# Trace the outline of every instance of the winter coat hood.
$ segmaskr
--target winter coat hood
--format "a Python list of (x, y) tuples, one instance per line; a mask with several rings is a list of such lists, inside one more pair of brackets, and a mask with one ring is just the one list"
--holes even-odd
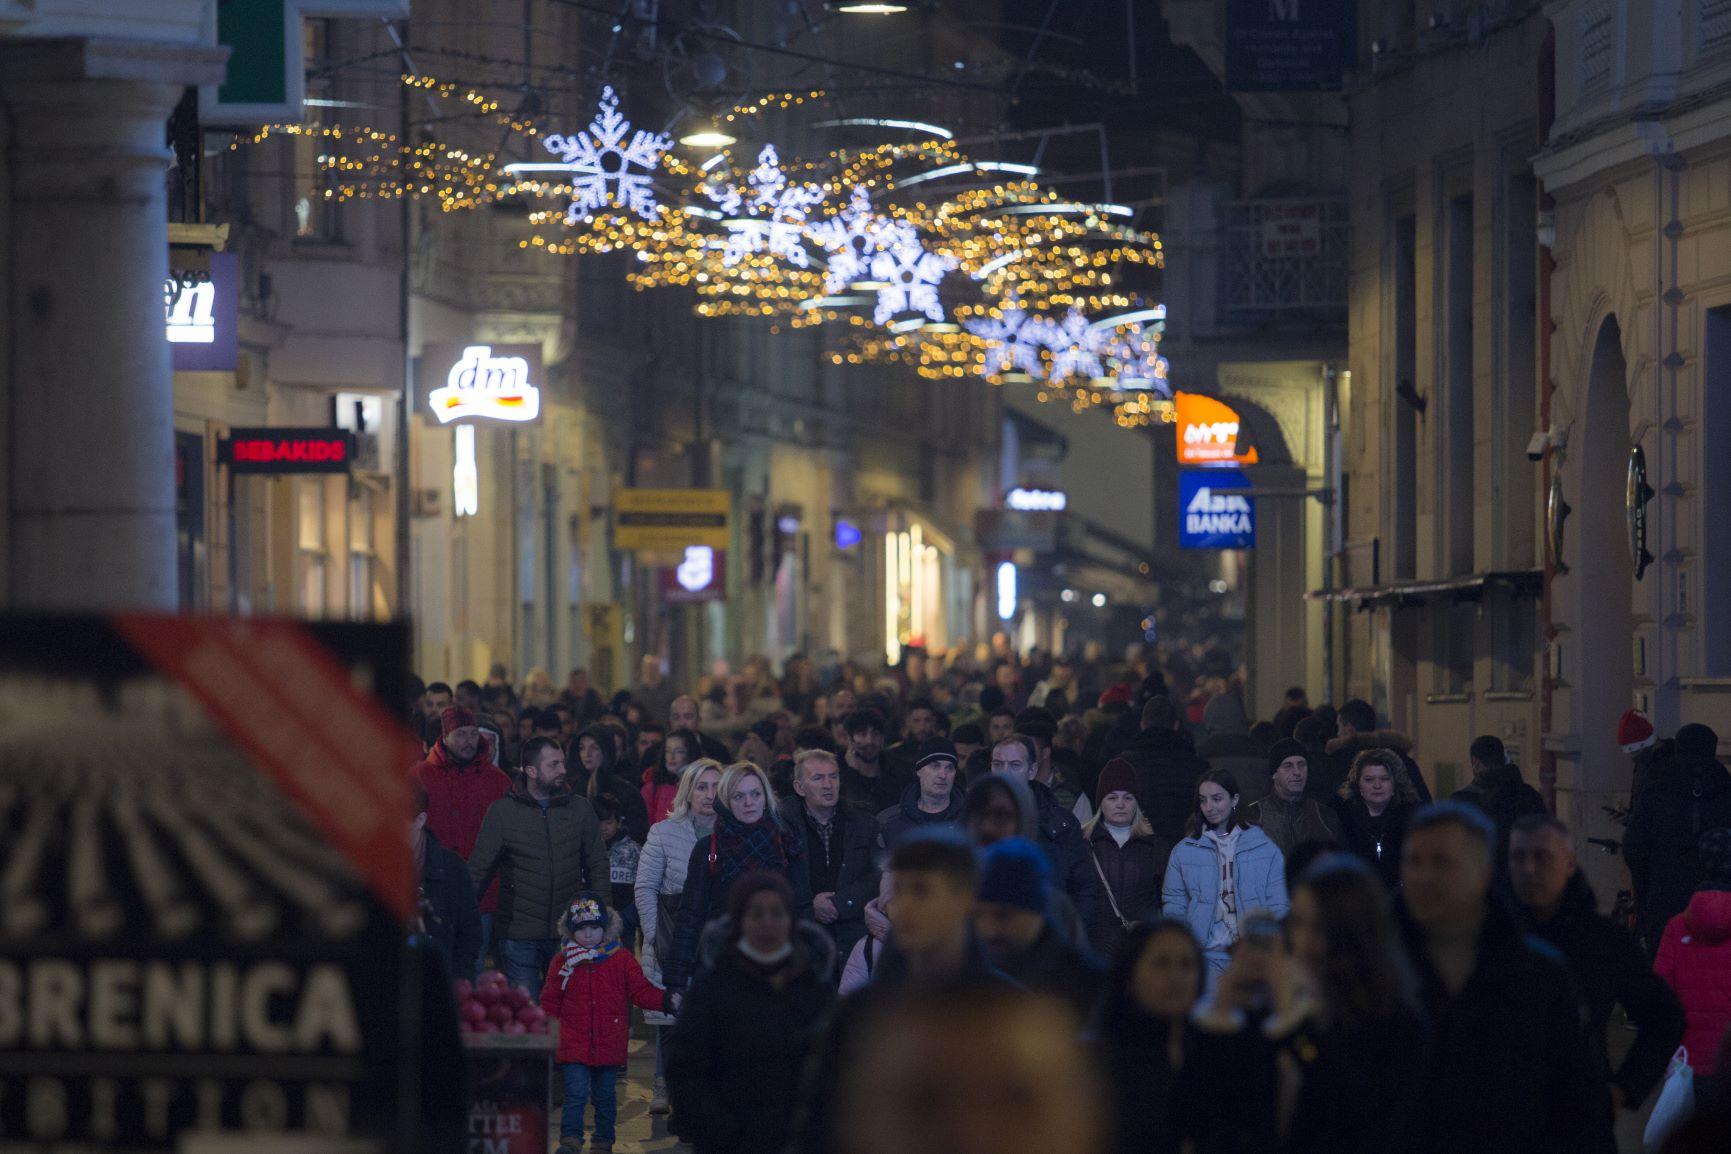
[[(836, 949), (830, 937), (819, 925), (805, 920), (795, 920), (792, 938), (795, 952), (821, 983), (833, 986), (835, 982)], [(701, 974), (714, 969), (727, 954), (734, 952), (739, 935), (730, 917), (722, 916), (706, 924), (699, 941), (697, 973)]]
[(1731, 892), (1702, 890), (1693, 895), (1683, 917), (1684, 923), (1691, 936), (1706, 943), (1716, 945), (1731, 940)]
[(1684, 760), (1679, 758), (1663, 769), (1651, 775), (1647, 789), (1687, 799), (1695, 798), (1697, 785), (1700, 791), (1698, 796), (1703, 800), (1713, 799), (1731, 792), (1731, 774), (1723, 763), (1711, 758)]

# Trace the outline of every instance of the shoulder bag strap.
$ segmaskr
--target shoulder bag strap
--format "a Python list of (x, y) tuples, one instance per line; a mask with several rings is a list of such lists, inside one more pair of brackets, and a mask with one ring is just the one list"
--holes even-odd
[(1111, 887), (1105, 875), (1091, 844), (1088, 848), (1090, 859), (1098, 875), (1112, 911), (1125, 930), (1130, 930), (1132, 923), (1122, 913)]

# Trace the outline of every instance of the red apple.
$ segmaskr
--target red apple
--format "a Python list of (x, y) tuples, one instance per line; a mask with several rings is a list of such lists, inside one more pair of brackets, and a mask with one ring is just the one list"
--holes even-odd
[(476, 1002), (488, 1006), (496, 1004), (501, 1000), (502, 994), (501, 989), (490, 984), (484, 984), (476, 987), (473, 991), (471, 996)]
[(490, 1009), (489, 1019), (502, 1028), (514, 1020), (514, 1011), (508, 1005), (496, 1004)]
[(489, 970), (480, 974), (475, 983), (477, 987), (488, 986), (503, 987), (508, 985), (508, 980), (501, 970)]
[(529, 1034), (545, 1035), (550, 1032), (550, 1020), (544, 1017), (528, 1027)]
[(523, 1023), (514, 1021), (503, 1027), (502, 1032), (509, 1035), (526, 1035), (527, 1029)]
[(473, 1032), (480, 1034), (496, 1034), (500, 1032), (499, 1026), (495, 1023), (491, 1021), (483, 1021), (475, 1025)]
[(506, 999), (513, 1009), (518, 1009), (532, 1004), (533, 999), (529, 992), (519, 987), (508, 987), (506, 994)]
[(462, 1004), (459, 1012), (462, 1020), (473, 1023), (488, 1019), (488, 1010), (486, 1006), (477, 1001), (471, 1000)]
[(453, 984), (453, 991), (455, 999), (459, 1002), (461, 1002), (470, 996), (473, 990), (473, 984), (466, 980), (458, 979)]
[(516, 1020), (526, 1026), (531, 1026), (545, 1017), (544, 1011), (537, 1005), (529, 1005), (520, 1008), (516, 1014)]

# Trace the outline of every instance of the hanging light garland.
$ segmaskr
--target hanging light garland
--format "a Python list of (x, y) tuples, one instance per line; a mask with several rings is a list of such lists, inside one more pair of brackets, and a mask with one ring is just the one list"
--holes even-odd
[[(923, 138), (784, 160), (770, 144), (742, 159), (723, 149), (698, 166), (671, 151), (671, 138), (631, 126), (612, 87), (604, 88), (591, 123), (573, 135), (546, 132), (478, 87), (405, 74), (403, 86), (454, 103), (538, 145), (548, 160), (501, 164), (498, 152), (473, 152), (432, 141), (408, 143), (380, 129), (316, 124), (267, 125), (232, 146), (260, 145), (275, 137), (315, 138), (324, 200), (431, 198), (449, 213), (514, 199), (525, 200), (531, 233), (518, 242), (521, 249), (565, 256), (630, 251), (637, 257), (625, 279), (636, 290), (682, 286), (695, 292), (699, 316), (769, 318), (777, 329), (835, 325), (833, 364), (899, 363), (934, 381), (979, 376), (993, 384), (1033, 384), (1039, 401), (1105, 409), (1125, 428), (1173, 419), (1166, 363), (1158, 351), (1165, 313), (1129, 286), (1135, 272), (1163, 267), (1159, 237), (1133, 227), (1130, 208), (1067, 201), (1038, 181), (1034, 166), (973, 160), (938, 126), (909, 121), (824, 121), (824, 126), (881, 127), (921, 133)], [(733, 106), (723, 117), (729, 125), (824, 100), (824, 89), (774, 91)]]

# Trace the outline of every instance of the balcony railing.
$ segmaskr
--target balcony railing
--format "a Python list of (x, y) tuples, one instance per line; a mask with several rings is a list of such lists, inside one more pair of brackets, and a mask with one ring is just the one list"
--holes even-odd
[(1226, 205), (1226, 308), (1228, 313), (1272, 319), (1302, 315), (1345, 322), (1349, 238), (1348, 203), (1343, 199), (1262, 199), (1231, 202)]

